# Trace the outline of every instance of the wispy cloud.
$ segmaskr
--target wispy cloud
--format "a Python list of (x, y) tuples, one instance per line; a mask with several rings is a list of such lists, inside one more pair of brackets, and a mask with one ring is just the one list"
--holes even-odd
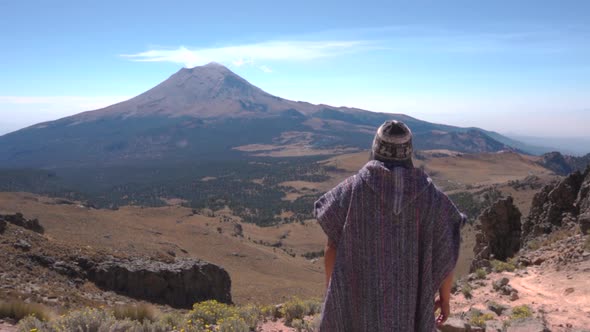
[[(232, 46), (201, 48), (189, 48), (184, 46), (174, 49), (155, 49), (133, 54), (121, 55), (133, 61), (148, 62), (169, 62), (181, 64), (187, 67), (192, 67), (205, 64), (213, 61), (230, 64), (237, 66), (258, 64), (267, 61), (307, 61), (320, 58), (331, 57), (353, 52), (360, 52), (370, 47), (374, 42), (360, 40), (330, 41), (269, 41), (265, 42)], [(267, 65), (257, 65), (259, 69), (265, 72), (272, 72)]]

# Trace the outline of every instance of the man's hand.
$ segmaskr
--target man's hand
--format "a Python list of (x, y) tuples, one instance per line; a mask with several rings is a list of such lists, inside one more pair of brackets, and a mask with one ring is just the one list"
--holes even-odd
[(440, 309), (440, 313), (438, 317), (436, 319), (436, 326), (440, 328), (448, 318), (450, 314), (450, 305), (448, 297), (446, 300), (443, 300), (439, 299), (435, 301), (434, 311), (436, 312), (439, 308)]

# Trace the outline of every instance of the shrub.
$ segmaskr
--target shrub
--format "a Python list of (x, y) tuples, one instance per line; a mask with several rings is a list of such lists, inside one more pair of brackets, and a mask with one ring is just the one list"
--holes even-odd
[(260, 309), (258, 306), (250, 304), (239, 308), (239, 314), (240, 318), (244, 321), (251, 330), (255, 330), (258, 324), (261, 319), (262, 314)]
[(470, 322), (474, 325), (481, 327), (485, 326), (486, 321), (494, 319), (494, 315), (489, 313), (483, 314), (480, 312), (475, 312), (471, 317)]
[(469, 284), (466, 283), (461, 287), (461, 291), (465, 298), (467, 299), (471, 299), (472, 297), (472, 288)]
[(496, 272), (505, 272), (503, 271), (513, 272), (516, 268), (516, 266), (513, 260), (510, 259), (506, 262), (505, 262), (497, 260), (492, 260), (491, 262), (493, 271)]
[(116, 323), (116, 319), (112, 313), (112, 312), (104, 310), (91, 308), (85, 308), (87, 309), (71, 311), (66, 315), (62, 316), (51, 324), (54, 330), (63, 331), (97, 332), (106, 329), (108, 329)]
[(136, 305), (116, 306), (113, 310), (114, 317), (119, 320), (129, 319), (130, 320), (142, 322), (147, 321), (155, 322), (158, 315), (157, 310), (153, 305), (143, 303)]
[(527, 244), (528, 249), (533, 250), (537, 250), (541, 247), (541, 243), (538, 240), (534, 239), (530, 241)]
[(232, 316), (237, 315), (237, 311), (235, 307), (222, 303), (220, 303), (214, 300), (210, 300), (198, 303), (193, 305), (193, 309), (188, 313), (187, 318), (196, 321), (200, 320), (207, 324), (211, 325), (216, 324), (219, 320), (223, 318)]
[(18, 325), (17, 332), (26, 332), (37, 331), (41, 332), (46, 330), (46, 324), (34, 316), (29, 316), (20, 320)]
[(246, 326), (247, 330), (245, 331), (253, 330), (256, 328), (261, 317), (261, 311), (256, 305), (249, 305), (242, 307), (238, 307), (221, 303), (214, 300), (210, 300), (195, 304), (192, 310), (187, 314), (187, 318), (195, 322), (201, 322), (205, 325), (219, 325), (220, 330), (223, 325), (228, 332), (232, 330), (229, 328), (234, 328), (234, 331), (240, 331), (241, 326)]
[(165, 313), (160, 316), (158, 321), (162, 324), (164, 324), (168, 326), (175, 326), (177, 327), (183, 325), (185, 320), (184, 318), (181, 314), (175, 313)]
[(236, 316), (231, 316), (227, 318), (222, 318), (218, 323), (218, 331), (223, 332), (250, 332), (250, 328), (246, 322), (240, 317)]
[(306, 316), (315, 314), (320, 312), (321, 308), (321, 302), (317, 300), (311, 300), (303, 301), (297, 298), (295, 298), (283, 304), (281, 311), (282, 316), (285, 318), (285, 324), (289, 327), (294, 319), (302, 319)]
[(517, 319), (531, 317), (532, 315), (532, 311), (529, 306), (524, 305), (520, 305), (522, 306), (517, 306), (513, 308), (511, 316), (512, 319)]
[(487, 275), (486, 269), (480, 268), (475, 271), (475, 272), (477, 279), (485, 279)]
[(0, 302), (0, 318), (10, 318), (14, 319), (18, 321), (24, 318), (32, 315), (42, 321), (49, 320), (50, 312), (48, 308), (40, 304), (28, 303), (18, 300), (13, 301), (5, 302)]
[(263, 306), (261, 309), (261, 315), (266, 318), (266, 317), (270, 317), (273, 321), (277, 319), (282, 318), (282, 312), (280, 306), (272, 305), (266, 305), (268, 306)]

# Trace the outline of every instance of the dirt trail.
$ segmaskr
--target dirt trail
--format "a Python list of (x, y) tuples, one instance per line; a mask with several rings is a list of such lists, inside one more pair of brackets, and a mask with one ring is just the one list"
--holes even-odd
[(17, 327), (13, 325), (6, 323), (0, 323), (0, 332), (15, 332), (17, 331)]
[[(588, 329), (590, 325), (590, 280), (588, 276), (590, 269), (590, 259), (576, 264), (561, 268), (542, 266), (529, 267), (524, 271), (496, 273), (489, 274), (485, 280), (473, 282), (482, 282), (482, 286), (474, 288), (472, 292), (473, 298), (468, 300), (461, 294), (454, 295), (451, 306), (454, 313), (466, 312), (473, 308), (483, 310), (487, 309), (487, 304), (493, 301), (497, 303), (511, 307), (526, 305), (531, 308), (535, 316), (546, 319), (548, 328), (553, 332), (568, 331), (579, 329)], [(493, 282), (502, 278), (506, 277), (510, 280), (508, 284), (518, 291), (518, 300), (510, 301), (508, 296), (502, 295), (492, 289)], [(498, 319), (505, 320), (509, 317), (498, 317)]]
[(522, 304), (531, 303), (533, 307), (545, 311), (545, 317), (552, 331), (558, 331), (569, 324), (577, 328), (590, 328), (590, 279), (587, 278), (590, 271), (590, 261), (585, 261), (573, 268), (561, 271), (551, 270), (547, 271), (542, 268), (530, 268), (527, 275), (520, 278), (513, 278), (510, 283), (515, 289), (519, 290)]

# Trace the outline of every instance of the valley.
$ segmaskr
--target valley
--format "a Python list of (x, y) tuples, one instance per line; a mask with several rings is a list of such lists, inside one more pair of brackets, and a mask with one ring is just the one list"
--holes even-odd
[[(95, 208), (82, 201), (24, 193), (0, 193), (0, 214), (23, 212), (26, 218), (38, 218), (45, 229), (45, 238), (67, 247), (109, 251), (116, 255), (120, 255), (169, 260), (186, 257), (195, 257), (225, 267), (232, 279), (232, 292), (235, 303), (279, 303), (293, 296), (308, 298), (322, 294), (324, 285), (323, 262), (321, 256), (325, 243), (325, 235), (311, 215), (314, 200), (342, 180), (353, 174), (366, 162), (368, 153), (364, 151), (311, 161), (318, 165), (297, 169), (307, 174), (309, 169), (324, 169), (323, 177), (308, 181), (301, 180), (289, 181), (274, 180), (280, 193), (278, 200), (288, 203), (307, 197), (309, 202), (301, 207), (303, 219), (292, 219), (298, 212), (290, 210), (277, 210), (273, 224), (267, 225), (245, 220), (228, 206), (194, 208), (183, 206), (184, 200), (168, 200), (166, 205), (154, 207), (138, 205), (126, 205), (115, 209)], [(473, 211), (470, 217), (473, 221), (486, 205), (484, 195), (492, 190), (502, 195), (512, 195), (524, 215), (528, 214), (533, 194), (544, 184), (559, 178), (535, 163), (535, 158), (514, 153), (468, 154), (439, 150), (418, 152), (416, 167), (422, 167), (433, 176), (434, 182), (454, 197), (462, 197), (455, 201), (461, 209)], [(473, 254), (474, 237), (472, 225), (464, 227), (460, 261), (457, 270), (457, 276), (467, 275)], [(198, 180), (208, 184), (225, 175), (215, 173), (216, 177), (203, 178), (198, 174)], [(255, 174), (249, 174), (241, 180), (256, 183)], [(515, 186), (516, 181), (526, 183), (526, 179), (533, 181), (527, 185)], [(264, 201), (261, 203), (271, 205), (275, 201)], [(268, 177), (263, 177), (264, 181), (271, 183)]]

